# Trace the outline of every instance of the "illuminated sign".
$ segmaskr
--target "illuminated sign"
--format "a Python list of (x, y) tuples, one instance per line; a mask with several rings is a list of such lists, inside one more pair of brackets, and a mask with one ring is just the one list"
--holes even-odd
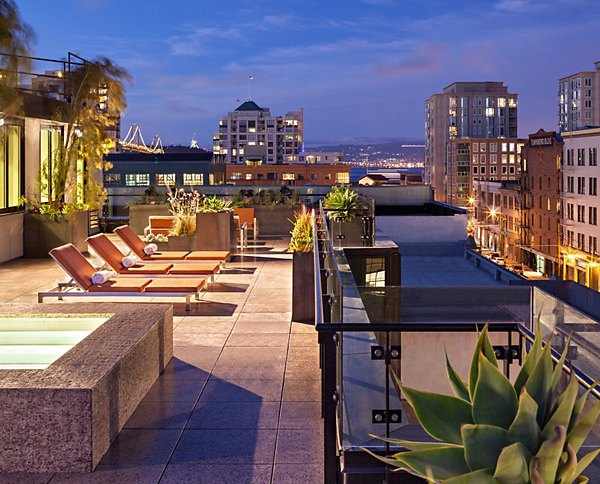
[(553, 143), (553, 138), (551, 137), (544, 137), (542, 138), (534, 138), (529, 140), (530, 144), (530, 146), (534, 147), (541, 146), (551, 146)]

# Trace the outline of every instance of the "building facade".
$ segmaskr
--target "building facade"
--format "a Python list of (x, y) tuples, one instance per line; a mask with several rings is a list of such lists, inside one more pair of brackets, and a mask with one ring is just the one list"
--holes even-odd
[(444, 88), (443, 93), (433, 94), (425, 103), (425, 181), (432, 186), (437, 201), (446, 201), (446, 164), (450, 147), (449, 141), (456, 138), (517, 138), (517, 94), (507, 92), (509, 88), (501, 82), (456, 82)]
[(479, 246), (484, 249), (489, 249), (499, 253), (504, 257), (512, 262), (520, 260), (521, 216), (521, 190), (519, 181), (495, 181), (475, 180), (473, 189), (474, 211), (474, 236)]
[(331, 164), (344, 163), (345, 159), (345, 154), (342, 152), (331, 152), (309, 151), (301, 151), (300, 153), (292, 155), (286, 156), (286, 163), (295, 163), (318, 164), (320, 163), (325, 164)]
[(479, 180), (504, 181), (519, 180), (520, 175), (521, 155), (525, 140), (517, 138), (456, 138), (449, 141), (448, 157), (446, 165), (445, 187), (446, 191), (446, 203), (468, 209), (472, 207), (473, 199), (474, 183)]
[(237, 164), (226, 164), (226, 183), (240, 186), (257, 185), (325, 185), (346, 184), (350, 182), (350, 164), (293, 164), (262, 165), (254, 164), (241, 165)]
[(600, 61), (594, 63), (595, 70), (581, 72), (559, 79), (559, 130), (562, 132), (594, 127), (600, 127)]
[(522, 195), (522, 228), (521, 237), (522, 261), (535, 270), (548, 275), (559, 275), (561, 207), (560, 203), (563, 142), (561, 136), (555, 132), (547, 132), (541, 129), (536, 133), (530, 135), (522, 153), (521, 179)]
[(127, 217), (127, 203), (139, 202), (141, 198), (154, 195), (164, 198), (169, 187), (201, 190), (202, 186), (213, 185), (222, 185), (225, 181), (225, 165), (221, 163), (214, 163), (212, 153), (201, 149), (188, 149), (183, 152), (167, 152), (160, 154), (152, 154), (126, 151), (117, 153), (111, 153), (105, 156), (105, 160), (113, 166), (109, 169), (104, 170), (103, 177), (104, 186), (107, 191), (107, 202), (105, 208), (105, 216), (110, 218)]
[(598, 180), (600, 173), (598, 166), (598, 154), (600, 150), (600, 128), (563, 133), (564, 146), (563, 161), (562, 219), (561, 276), (565, 279), (573, 280), (596, 290), (600, 289), (599, 277), (600, 265), (600, 248), (598, 244), (600, 237), (600, 230), (598, 226), (598, 211), (600, 207), (598, 192)]
[(250, 100), (243, 103), (233, 111), (220, 118), (218, 131), (213, 135), (213, 152), (222, 162), (235, 164), (254, 163), (273, 164), (291, 162), (294, 156), (298, 157), (303, 145), (303, 108), (295, 112), (289, 112), (284, 116), (273, 116), (268, 108), (262, 108)]

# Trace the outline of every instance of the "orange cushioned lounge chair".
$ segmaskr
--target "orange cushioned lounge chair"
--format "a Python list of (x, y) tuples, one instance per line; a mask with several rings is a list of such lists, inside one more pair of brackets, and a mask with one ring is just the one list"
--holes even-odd
[(101, 259), (113, 270), (121, 275), (150, 275), (151, 277), (170, 276), (182, 276), (205, 275), (209, 276), (209, 282), (214, 282), (215, 276), (218, 271), (220, 266), (218, 262), (198, 262), (186, 263), (150, 262), (151, 263), (140, 262), (129, 268), (124, 268), (122, 264), (122, 260), (124, 256), (117, 246), (103, 233), (87, 238), (87, 242)]
[(145, 261), (216, 261), (223, 262), (227, 261), (230, 255), (229, 251), (194, 251), (190, 252), (184, 251), (169, 251), (157, 252), (149, 257), (144, 251), (146, 245), (143, 241), (127, 224), (116, 228), (114, 231), (136, 255)]
[(115, 277), (103, 284), (93, 284), (91, 280), (96, 270), (74, 245), (66, 244), (50, 251), (50, 255), (72, 280), (68, 282), (60, 284), (51, 290), (38, 293), (38, 302), (43, 302), (44, 298), (55, 297), (61, 300), (65, 297), (103, 297), (107, 296), (146, 297), (186, 297), (186, 312), (192, 308), (190, 300), (192, 295), (199, 301), (199, 293), (205, 285), (205, 278), (182, 278), (170, 279), (164, 278), (160, 279), (146, 278)]

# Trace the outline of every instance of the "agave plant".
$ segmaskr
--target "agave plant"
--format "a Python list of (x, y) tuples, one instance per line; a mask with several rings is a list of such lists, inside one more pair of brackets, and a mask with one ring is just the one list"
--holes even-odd
[(204, 198), (203, 203), (198, 206), (198, 212), (203, 213), (208, 213), (225, 212), (233, 210), (231, 209), (232, 201), (227, 201), (216, 196)]
[(314, 237), (313, 228), (314, 213), (304, 211), (301, 213), (295, 212), (295, 220), (293, 229), (291, 232), (291, 238), (289, 250), (293, 252), (297, 252), (308, 253), (313, 252)]
[(539, 323), (537, 334), (514, 384), (500, 371), (493, 348), (489, 341), (487, 327), (480, 334), (472, 360), (468, 382), (464, 382), (446, 359), (448, 377), (454, 396), (424, 392), (398, 384), (425, 431), (438, 442), (416, 442), (388, 439), (392, 443), (408, 449), (388, 458), (377, 457), (387, 463), (430, 481), (441, 481), (449, 484), (468, 483), (528, 483), (543, 484), (554, 483), (589, 482), (582, 473), (600, 453), (599, 448), (578, 459), (577, 455), (600, 414), (600, 400), (586, 408), (589, 390), (578, 398), (578, 383), (576, 377), (571, 377), (564, 391), (560, 390), (560, 380), (569, 345), (565, 349), (557, 365), (553, 365), (550, 341), (543, 345)]
[(334, 220), (350, 220), (356, 215), (358, 210), (360, 207), (358, 193), (350, 188), (342, 185), (338, 186), (333, 186), (331, 190), (323, 200), (323, 206)]

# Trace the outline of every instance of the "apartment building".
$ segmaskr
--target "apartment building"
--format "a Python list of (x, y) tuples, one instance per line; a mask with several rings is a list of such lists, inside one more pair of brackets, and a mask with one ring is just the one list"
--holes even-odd
[(501, 82), (456, 82), (444, 88), (442, 93), (433, 94), (425, 103), (425, 136), (426, 140), (425, 159), (425, 182), (431, 184), (434, 191), (436, 200), (446, 202), (446, 187), (447, 164), (450, 150), (450, 141), (456, 138), (517, 138), (517, 94), (509, 93), (508, 88)]
[(558, 95), (559, 99), (559, 131), (564, 132), (593, 127), (600, 127), (600, 61), (594, 63), (595, 69), (590, 71), (584, 71), (559, 79), (559, 91)]
[(497, 181), (475, 180), (473, 185), (474, 223), (474, 236), (480, 247), (487, 248), (499, 253), (512, 261), (520, 261), (521, 203), (521, 191), (519, 181)]
[(468, 209), (472, 208), (474, 183), (478, 180), (504, 181), (519, 180), (522, 148), (527, 140), (516, 138), (492, 138), (488, 139), (474, 138), (458, 138), (449, 140), (448, 157), (446, 167), (445, 187), (446, 191), (446, 203)]
[(561, 249), (562, 261), (561, 274), (563, 278), (576, 281), (596, 290), (600, 289), (599, 275), (600, 249), (598, 243), (600, 239), (600, 230), (598, 226), (598, 213), (600, 202), (598, 195), (598, 180), (600, 173), (598, 166), (598, 154), (600, 150), (600, 128), (563, 133), (564, 145), (563, 163), (562, 220), (562, 245)]
[(310, 151), (301, 151), (300, 153), (288, 156), (287, 155), (286, 162), (289, 163), (324, 164), (330, 164), (343, 163), (345, 160), (345, 156), (344, 152), (332, 152)]
[(246, 186), (251, 185), (323, 185), (346, 184), (350, 182), (350, 164), (306, 164), (292, 163), (293, 164), (263, 165), (251, 164), (247, 165), (231, 164), (226, 164), (226, 184)]
[(292, 161), (294, 156), (298, 157), (303, 145), (303, 109), (280, 116), (271, 115), (270, 110), (259, 106), (253, 101), (248, 100), (226, 116), (220, 118), (218, 132), (214, 133), (213, 140), (213, 153), (225, 163), (240, 164), (252, 163), (257, 164), (267, 163), (269, 164), (284, 163)]
[(559, 262), (560, 226), (561, 219), (560, 198), (563, 142), (561, 136), (555, 132), (547, 132), (541, 129), (536, 133), (530, 135), (523, 149), (521, 170), (522, 206), (522, 224), (521, 239), (522, 261), (535, 270), (548, 275), (560, 275)]

